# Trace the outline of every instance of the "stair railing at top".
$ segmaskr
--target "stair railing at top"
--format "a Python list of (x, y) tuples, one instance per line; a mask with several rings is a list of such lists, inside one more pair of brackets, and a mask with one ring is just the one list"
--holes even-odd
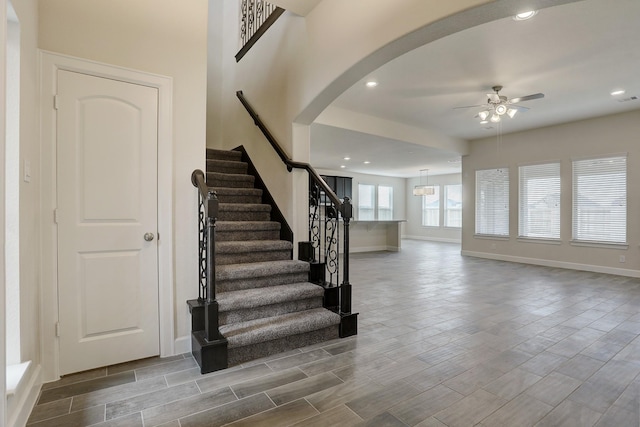
[[(352, 287), (349, 281), (349, 228), (353, 210), (349, 196), (341, 200), (312, 166), (307, 163), (294, 161), (290, 158), (271, 133), (244, 96), (242, 91), (237, 91), (236, 95), (272, 147), (290, 172), (295, 168), (307, 170), (311, 188), (309, 212), (309, 237), (310, 241), (308, 246), (300, 246), (302, 252), (308, 252), (298, 258), (310, 261), (312, 266), (311, 273), (317, 281), (325, 287), (325, 300), (335, 301), (325, 304), (330, 308), (335, 308), (341, 316), (340, 336), (344, 337), (357, 334), (357, 314), (352, 312)], [(343, 262), (343, 267), (341, 273), (339, 267), (341, 257)], [(340, 239), (340, 222), (343, 226), (343, 233)], [(314, 274), (314, 265), (322, 271)], [(340, 274), (343, 278), (340, 285)], [(336, 295), (332, 290), (338, 291)]]
[(263, 0), (241, 0), (240, 27), (240, 36), (241, 48), (235, 57), (237, 62), (241, 59), (276, 20), (284, 13), (284, 9), (278, 7)]
[(205, 174), (200, 170), (194, 170), (191, 177), (192, 184), (198, 189), (199, 231), (199, 289), (198, 302), (204, 305), (204, 320), (205, 336), (208, 342), (220, 339), (221, 335), (219, 330), (218, 305), (216, 298), (216, 289), (215, 282), (216, 278), (215, 261), (215, 227), (218, 215), (219, 203), (215, 191), (209, 188), (206, 183)]

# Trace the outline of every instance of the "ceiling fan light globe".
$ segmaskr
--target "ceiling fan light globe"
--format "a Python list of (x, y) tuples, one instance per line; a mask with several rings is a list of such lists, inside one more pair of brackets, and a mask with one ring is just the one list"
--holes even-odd
[(487, 119), (490, 113), (488, 110), (486, 110), (479, 113), (478, 114), (479, 118), (483, 121)]
[(497, 107), (496, 105), (495, 112), (499, 115), (504, 115), (507, 111), (507, 107), (504, 105), (498, 105)]
[(511, 118), (513, 118), (516, 114), (518, 111), (517, 109), (511, 108), (509, 110), (508, 108), (507, 115)]
[(501, 118), (500, 119), (500, 115), (494, 113), (489, 120), (494, 123), (500, 122)]

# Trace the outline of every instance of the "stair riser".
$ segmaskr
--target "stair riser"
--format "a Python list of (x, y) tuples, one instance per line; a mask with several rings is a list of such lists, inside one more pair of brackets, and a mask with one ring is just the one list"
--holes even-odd
[(243, 188), (254, 188), (254, 180), (252, 176), (246, 174), (247, 179), (239, 179), (234, 176), (224, 176), (214, 175), (207, 173), (206, 182), (208, 186), (213, 187)]
[(247, 309), (228, 311), (230, 312), (220, 312), (219, 317), (220, 326), (232, 323), (245, 321), (268, 317), (278, 316), (283, 314), (302, 311), (310, 309), (322, 307), (322, 297), (318, 298), (312, 298), (258, 307), (254, 307)]
[(339, 338), (338, 329), (338, 325), (302, 334), (294, 335), (284, 338), (235, 348), (229, 347), (228, 360), (229, 366), (237, 365), (248, 361), (294, 349), (304, 347)]
[(267, 221), (271, 220), (269, 212), (262, 212), (240, 211), (227, 211), (219, 210), (218, 220), (223, 221)]
[(211, 149), (207, 149), (206, 156), (207, 160), (219, 160), (236, 161), (240, 161), (242, 156), (241, 152), (235, 151), (230, 151)]
[(231, 232), (217, 231), (216, 234), (216, 241), (247, 241), (270, 240), (278, 240), (280, 235), (278, 230), (268, 230), (266, 231), (229, 231)]
[(291, 259), (291, 250), (277, 250), (279, 251), (257, 252), (236, 253), (232, 254), (218, 253), (216, 255), (216, 265), (242, 264), (244, 263), (263, 262), (274, 261)]
[(216, 280), (216, 290), (220, 292), (225, 292), (265, 287), (282, 285), (294, 283), (304, 282), (308, 280), (308, 273), (302, 272), (300, 273), (282, 274), (275, 276), (270, 276), (247, 279), (235, 280)]

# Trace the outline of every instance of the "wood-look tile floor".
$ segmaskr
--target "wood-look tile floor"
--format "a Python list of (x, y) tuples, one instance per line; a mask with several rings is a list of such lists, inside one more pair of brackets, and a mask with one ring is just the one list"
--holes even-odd
[(354, 310), (359, 312), (359, 336), (316, 345), (203, 376), (189, 354), (164, 359), (154, 358), (72, 375), (45, 385), (28, 424), (35, 426), (153, 426), (176, 427), (215, 426), (484, 426), (585, 426), (640, 427), (640, 280), (630, 278), (461, 257), (459, 245), (406, 240), (400, 253), (353, 254), (351, 258)]

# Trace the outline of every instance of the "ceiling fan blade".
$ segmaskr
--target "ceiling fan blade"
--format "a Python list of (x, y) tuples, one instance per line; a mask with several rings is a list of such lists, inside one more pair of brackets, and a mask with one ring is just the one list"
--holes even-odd
[(521, 112), (525, 112), (529, 110), (530, 108), (518, 105), (513, 104), (509, 104), (508, 108), (514, 108), (519, 111)]
[(492, 93), (494, 94), (487, 94), (488, 99), (492, 102), (496, 103), (500, 102), (500, 96), (496, 93)]
[(481, 105), (477, 105), (463, 106), (455, 107), (452, 109), (460, 109), (471, 108), (482, 107), (486, 107), (486, 104), (479, 104)]
[(512, 98), (510, 101), (512, 104), (521, 102), (526, 101), (543, 98), (545, 94), (541, 93), (535, 93), (537, 94), (533, 94), (526, 96), (516, 98)]

